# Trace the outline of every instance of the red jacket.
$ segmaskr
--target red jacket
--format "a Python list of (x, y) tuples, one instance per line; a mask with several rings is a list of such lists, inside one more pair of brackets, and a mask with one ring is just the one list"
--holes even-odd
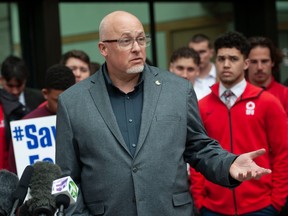
[(205, 179), (193, 169), (190, 170), (191, 190), (196, 205), (199, 209), (203, 206), (213, 211), (223, 214), (233, 215), (246, 213), (259, 210), (271, 204), (278, 210), (283, 207), (288, 193), (288, 149), (287, 126), (287, 118), (284, 110), (279, 101), (272, 95), (259, 88), (248, 83), (243, 93), (229, 111), (219, 97), (219, 83), (212, 86), (210, 94), (199, 101), (199, 108), (203, 122), (209, 136), (219, 141), (223, 148), (236, 154), (244, 153), (262, 148), (266, 149), (267, 153), (254, 160), (259, 166), (272, 169), (272, 174), (264, 176), (259, 180), (244, 181), (241, 185), (232, 190), (212, 183)]
[(0, 170), (3, 169), (8, 169), (8, 151), (6, 143), (6, 139), (4, 117), (4, 113), (1, 102), (0, 105)]
[(272, 94), (277, 98), (279, 99), (281, 104), (282, 104), (287, 115), (288, 117), (288, 88), (285, 86), (275, 81), (273, 77), (271, 82), (266, 88), (267, 91)]

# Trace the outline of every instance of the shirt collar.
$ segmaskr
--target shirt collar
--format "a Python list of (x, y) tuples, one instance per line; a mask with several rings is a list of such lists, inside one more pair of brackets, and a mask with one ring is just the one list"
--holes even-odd
[(214, 63), (211, 63), (212, 64), (209, 74), (207, 75), (216, 79), (216, 68)]
[[(105, 82), (109, 92), (110, 89), (111, 91), (111, 88), (116, 88), (118, 89), (112, 82), (109, 76), (106, 63), (105, 63), (102, 71), (103, 71)], [(143, 73), (144, 71), (140, 73), (139, 81), (138, 82), (136, 86), (135, 85), (135, 89), (138, 89), (140, 84), (142, 84), (144, 80), (143, 77)]]
[[(204, 78), (197, 77), (195, 80), (195, 82), (197, 82), (202, 83), (206, 81), (204, 80), (210, 80), (212, 78), (214, 80), (216, 80), (217, 75), (216, 70), (215, 64), (213, 63), (211, 63), (212, 65), (210, 70), (207, 76)], [(214, 82), (215, 84), (215, 81)]]
[(19, 96), (19, 101), (21, 104), (26, 105), (25, 101), (24, 92), (25, 91), (22, 91)]
[[(243, 93), (246, 87), (247, 83), (245, 79), (243, 79), (243, 80), (235, 85), (231, 88), (230, 89), (237, 98), (241, 96)], [(219, 93), (220, 98), (223, 94), (225, 90), (227, 90), (221, 82), (220, 81), (219, 92)]]

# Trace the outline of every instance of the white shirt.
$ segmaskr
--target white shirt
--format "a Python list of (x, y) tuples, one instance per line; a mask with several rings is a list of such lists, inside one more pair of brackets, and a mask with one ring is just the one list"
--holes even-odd
[(193, 86), (198, 100), (202, 99), (204, 97), (210, 93), (211, 91), (210, 87), (216, 82), (216, 68), (213, 62), (212, 65), (212, 66), (210, 71), (208, 75), (204, 78), (197, 77)]
[(19, 96), (19, 102), (25, 106), (26, 105), (24, 96), (24, 92), (23, 90)]
[[(231, 90), (233, 94), (230, 99), (231, 108), (234, 105), (238, 97), (240, 97), (243, 93), (246, 87), (247, 83), (245, 79), (243, 79), (243, 80), (231, 88), (229, 89)], [(222, 102), (225, 104), (225, 98), (223, 94), (227, 89), (225, 88), (221, 82), (220, 81), (219, 92), (219, 96)]]

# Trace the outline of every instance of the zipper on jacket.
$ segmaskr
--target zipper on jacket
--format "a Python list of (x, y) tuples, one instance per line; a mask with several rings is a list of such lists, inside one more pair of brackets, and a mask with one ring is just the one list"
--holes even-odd
[(232, 193), (233, 197), (234, 207), (235, 211), (234, 216), (238, 216), (238, 215), (237, 200), (235, 192), (235, 189), (232, 189)]
[[(233, 106), (229, 109), (227, 107), (228, 111), (229, 126), (230, 138), (230, 145), (231, 153), (234, 153), (233, 146), (232, 131), (232, 125), (231, 114), (231, 110)], [(234, 206), (235, 211), (234, 216), (238, 216), (237, 201), (235, 191), (235, 189), (232, 189), (232, 193)]]

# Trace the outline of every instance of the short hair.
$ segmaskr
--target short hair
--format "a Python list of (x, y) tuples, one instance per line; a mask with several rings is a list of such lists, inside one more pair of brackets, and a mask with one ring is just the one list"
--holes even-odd
[(79, 50), (71, 50), (63, 54), (60, 60), (60, 64), (66, 65), (67, 62), (69, 58), (74, 58), (79, 59), (84, 62), (88, 64), (90, 67), (90, 59), (88, 55), (83, 51)]
[(261, 36), (255, 36), (248, 38), (248, 40), (250, 44), (250, 50), (254, 48), (260, 46), (258, 47), (268, 48), (270, 51), (270, 57), (272, 61), (273, 63), (274, 61), (273, 71), (275, 72), (279, 70), (280, 69), (280, 65), (283, 59), (284, 55), (281, 50), (276, 47), (273, 42), (269, 38)]
[(170, 58), (170, 63), (172, 63), (179, 59), (180, 58), (192, 58), (194, 60), (195, 64), (199, 66), (200, 64), (200, 58), (199, 54), (193, 49), (185, 46), (177, 49), (173, 52)]
[(217, 53), (219, 49), (224, 48), (235, 48), (238, 50), (247, 58), (249, 54), (250, 48), (249, 42), (245, 36), (239, 32), (227, 32), (219, 36), (216, 39), (214, 43), (214, 47), (216, 52)]
[(47, 69), (45, 79), (45, 88), (50, 89), (61, 90), (65, 90), (69, 88), (71, 86), (75, 84), (75, 77), (71, 69), (63, 65), (59, 64), (55, 64)]
[(207, 35), (200, 33), (193, 35), (191, 39), (190, 38), (189, 43), (198, 43), (207, 41), (208, 42), (208, 46), (210, 49), (213, 48), (213, 43), (212, 45), (211, 40)]
[(1, 68), (1, 74), (4, 79), (9, 82), (10, 80), (15, 78), (18, 81), (16, 82), (22, 83), (27, 80), (29, 75), (29, 71), (27, 66), (24, 60), (18, 57), (11, 55), (10, 54), (3, 62)]

